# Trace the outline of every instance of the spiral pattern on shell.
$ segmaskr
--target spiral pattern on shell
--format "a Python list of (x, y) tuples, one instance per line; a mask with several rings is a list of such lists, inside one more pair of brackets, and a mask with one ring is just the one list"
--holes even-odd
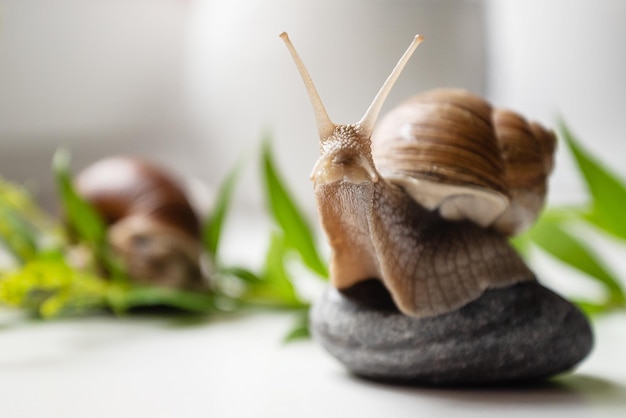
[(394, 109), (380, 121), (372, 136), (372, 154), (376, 167), (386, 179), (401, 186), (421, 204), (431, 210), (439, 209), (444, 217), (451, 219), (469, 219), (483, 226), (493, 225), (497, 230), (508, 235), (519, 233), (533, 222), (543, 205), (546, 192), (546, 180), (551, 170), (555, 141), (554, 134), (535, 123), (529, 124), (524, 118), (510, 111), (495, 109), (481, 98), (461, 89), (436, 89), (412, 97)]
[(537, 123), (529, 123), (521, 116), (511, 111), (502, 109), (495, 109), (492, 116), (494, 128), (505, 167), (505, 177), (511, 198), (509, 207), (496, 221), (494, 225), (496, 229), (509, 235), (514, 235), (523, 231), (532, 225), (543, 207), (547, 189), (547, 179), (553, 167), (553, 156), (556, 144), (556, 137), (552, 131), (547, 130)]

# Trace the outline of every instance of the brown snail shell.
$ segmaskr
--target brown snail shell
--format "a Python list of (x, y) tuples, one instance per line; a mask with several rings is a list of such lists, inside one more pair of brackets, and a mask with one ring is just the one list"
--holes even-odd
[(372, 134), (372, 155), (377, 168), (385, 179), (400, 186), (423, 206), (431, 210), (438, 209), (444, 218), (452, 220), (467, 219), (483, 227), (491, 226), (508, 235), (519, 233), (532, 224), (543, 206), (547, 189), (546, 184), (550, 171), (555, 139), (553, 134), (537, 124), (530, 125), (525, 119), (513, 112), (494, 108), (481, 98), (461, 89), (436, 89), (412, 97), (383, 117)]
[(510, 196), (510, 205), (494, 224), (494, 228), (508, 235), (516, 235), (527, 229), (532, 225), (543, 208), (547, 192), (547, 181), (553, 166), (553, 158), (556, 142), (556, 138), (553, 132), (546, 129), (537, 123), (529, 123), (522, 117), (514, 112), (502, 109), (495, 109), (492, 115), (494, 128), (500, 147), (500, 151), (505, 165), (505, 178)]
[(126, 157), (114, 157), (98, 161), (81, 172), (75, 179), (77, 192), (97, 210), (108, 225), (108, 240), (114, 252), (118, 254), (133, 279), (139, 282), (173, 287), (192, 288), (204, 285), (199, 264), (202, 252), (200, 237), (200, 221), (180, 185), (168, 172), (157, 166), (141, 159)]
[(509, 195), (504, 174), (504, 167), (491, 122), (491, 106), (481, 99), (462, 90), (439, 89), (414, 96), (382, 118), (372, 135), (372, 155), (377, 168), (386, 180), (401, 186), (419, 203), (430, 210), (438, 209), (447, 220), (469, 219), (482, 226), (488, 226), (507, 209)]

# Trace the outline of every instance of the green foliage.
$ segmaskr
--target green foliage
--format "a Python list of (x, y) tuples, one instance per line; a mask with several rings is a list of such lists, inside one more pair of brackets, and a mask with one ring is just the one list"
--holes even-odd
[(70, 231), (77, 235), (78, 240), (89, 247), (93, 252), (95, 259), (105, 267), (111, 279), (118, 282), (127, 282), (128, 278), (123, 266), (112, 253), (107, 241), (107, 228), (104, 221), (96, 210), (78, 194), (74, 187), (70, 170), (70, 154), (65, 150), (60, 150), (55, 153), (53, 160), (53, 169), (61, 204), (67, 225)]
[(283, 342), (288, 343), (293, 342), (299, 340), (307, 339), (311, 337), (309, 326), (309, 309), (303, 309), (297, 316), (296, 321), (293, 327), (289, 333), (284, 337)]
[(287, 259), (285, 237), (278, 232), (274, 232), (271, 237), (270, 244), (266, 256), (264, 269), (262, 276), (258, 277), (256, 281), (250, 282), (248, 290), (244, 296), (245, 300), (251, 303), (261, 305), (270, 305), (281, 308), (300, 308), (305, 306), (297, 295), (293, 285), (293, 281), (288, 272), (285, 263)]
[(89, 270), (83, 270), (69, 265), (61, 253), (50, 253), (41, 255), (27, 263), (20, 269), (4, 274), (0, 283), (0, 301), (9, 306), (27, 309), (45, 319), (71, 315), (82, 315), (105, 310), (110, 310), (120, 314), (142, 307), (169, 307), (192, 313), (209, 313), (217, 310), (213, 294), (152, 286), (115, 283), (98, 276)]
[(237, 165), (229, 174), (221, 185), (218, 192), (215, 205), (212, 214), (205, 222), (203, 230), (203, 243), (206, 250), (214, 262), (218, 259), (218, 251), (221, 237), (227, 214), (231, 205), (232, 199), (236, 184), (240, 171), (240, 165)]
[(206, 292), (197, 292), (178, 289), (144, 285), (116, 285), (112, 285), (107, 293), (107, 304), (113, 311), (121, 314), (137, 308), (166, 307), (174, 308), (184, 312), (204, 314), (212, 313), (221, 309), (215, 304), (216, 295)]
[(66, 315), (84, 315), (95, 312), (110, 311), (120, 315), (146, 308), (165, 307), (196, 314), (209, 314), (219, 311), (256, 307), (295, 311), (298, 318), (296, 329), (290, 334), (289, 340), (308, 335), (305, 317), (309, 305), (297, 295), (288, 266), (296, 254), (319, 274), (327, 271), (317, 253), (311, 231), (283, 185), (267, 146), (263, 154), (264, 177), (269, 202), (277, 229), (272, 233), (264, 265), (259, 273), (245, 267), (224, 265), (219, 256), (220, 242), (241, 167), (232, 170), (220, 187), (212, 214), (203, 226), (202, 242), (212, 265), (213, 286), (204, 290), (190, 291), (135, 283), (115, 256), (107, 243), (107, 226), (96, 210), (75, 190), (70, 167), (70, 154), (66, 151), (58, 151), (53, 158), (53, 169), (63, 216), (62, 222), (56, 221), (44, 214), (24, 189), (9, 182), (0, 181), (0, 245), (12, 254), (19, 265), (0, 273), (0, 303), (30, 311), (45, 319)]
[(626, 186), (620, 178), (605, 167), (584, 149), (562, 121), (560, 127), (561, 135), (573, 155), (589, 191), (591, 199), (589, 207), (583, 214), (584, 218), (600, 229), (622, 240), (626, 240), (626, 216), (624, 216), (624, 208), (626, 208)]
[(567, 231), (567, 225), (556, 221), (548, 221), (544, 220), (538, 222), (530, 234), (531, 240), (544, 250), (556, 258), (569, 265), (594, 278), (603, 284), (609, 294), (610, 303), (623, 304), (626, 300), (623, 290), (617, 278), (605, 267), (603, 262), (588, 245), (583, 242), (576, 236)]
[[(0, 182), (0, 241), (20, 262), (20, 266), (0, 273), (0, 303), (29, 310), (46, 319), (67, 315), (82, 315), (105, 310), (109, 310), (121, 314), (138, 308), (155, 307), (170, 307), (193, 313), (208, 313), (218, 310), (215, 301), (216, 295), (209, 291), (190, 291), (135, 284), (112, 253), (107, 241), (107, 227), (97, 212), (75, 191), (70, 170), (70, 157), (66, 151), (58, 151), (54, 157), (53, 167), (64, 218), (63, 223), (55, 222), (41, 211), (26, 192), (18, 186), (7, 182)], [(65, 229), (69, 239), (61, 240), (59, 232)]]
[(264, 184), (269, 208), (275, 222), (284, 233), (286, 247), (297, 252), (306, 266), (321, 277), (325, 279), (328, 275), (327, 267), (322, 261), (316, 246), (311, 230), (302, 213), (298, 208), (279, 175), (272, 157), (269, 141), (265, 140), (263, 149), (262, 161)]
[(99, 310), (105, 308), (105, 299), (107, 291), (107, 285), (102, 279), (86, 272), (70, 267), (60, 253), (50, 253), (48, 254), (41, 254), (36, 258), (29, 261), (20, 269), (5, 274), (0, 281), (0, 300), (6, 305), (25, 308), (33, 311), (44, 318), (50, 318), (69, 313), (82, 313), (86, 311)]
[(619, 308), (626, 309), (626, 295), (620, 278), (608, 268), (602, 257), (583, 240), (576, 235), (575, 229), (581, 225), (598, 229), (622, 240), (626, 240), (626, 220), (623, 210), (626, 204), (626, 186), (622, 180), (605, 167), (587, 151), (583, 148), (565, 124), (560, 122), (560, 135), (571, 152), (589, 191), (590, 202), (578, 207), (551, 208), (545, 211), (536, 224), (530, 231), (514, 240), (514, 244), (524, 255), (533, 243), (555, 258), (584, 274), (601, 285), (606, 295), (602, 301), (581, 300), (576, 301), (581, 308), (590, 314), (596, 314)]
[(55, 153), (53, 160), (53, 167), (58, 191), (65, 216), (68, 224), (81, 239), (96, 246), (98, 248), (106, 246), (106, 227), (105, 223), (94, 209), (78, 195), (74, 188), (70, 171), (70, 154), (65, 150), (60, 150)]
[(43, 248), (59, 244), (60, 236), (59, 231), (54, 228), (54, 222), (40, 210), (30, 197), (27, 191), (20, 186), (9, 182), (0, 177), (0, 248), (6, 249), (18, 262), (23, 263), (33, 258)]
[(3, 201), (0, 201), (0, 239), (3, 247), (7, 249), (18, 261), (25, 262), (33, 257), (37, 251), (37, 241), (35, 234), (30, 225), (26, 223), (22, 217), (12, 208)]
[[(267, 201), (274, 210), (270, 214), (277, 225), (287, 225), (288, 231), (307, 234), (303, 238), (288, 240), (285, 230), (274, 231), (271, 235), (264, 265), (260, 272), (254, 272), (245, 267), (224, 265), (220, 261), (218, 255), (220, 239), (240, 171), (240, 165), (234, 168), (220, 187), (212, 216), (208, 218), (204, 230), (203, 239), (205, 248), (214, 258), (215, 275), (219, 278), (219, 287), (224, 288), (231, 298), (231, 302), (241, 307), (249, 307), (296, 310), (308, 306), (297, 294), (286, 264), (293, 254), (303, 247), (306, 255), (302, 259), (314, 260), (317, 255), (311, 232), (306, 225), (304, 217), (298, 210), (279, 177), (267, 146), (263, 155), (263, 168)], [(240, 289), (232, 294), (233, 279), (237, 280)], [(319, 271), (323, 265), (318, 256), (316, 266)]]

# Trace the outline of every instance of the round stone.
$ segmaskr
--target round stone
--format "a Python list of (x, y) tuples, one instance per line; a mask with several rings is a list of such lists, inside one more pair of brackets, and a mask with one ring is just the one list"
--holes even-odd
[(458, 310), (432, 318), (416, 318), (405, 315), (398, 311), (387, 291), (377, 279), (360, 283), (343, 292), (330, 287), (314, 305), (311, 314), (311, 327), (314, 337), (334, 356), (352, 372), (361, 376), (378, 380), (437, 385), (464, 385), (527, 381), (546, 378), (571, 369), (590, 352), (593, 342), (592, 332), (585, 316), (572, 304), (534, 280), (504, 288), (487, 290), (481, 297)]

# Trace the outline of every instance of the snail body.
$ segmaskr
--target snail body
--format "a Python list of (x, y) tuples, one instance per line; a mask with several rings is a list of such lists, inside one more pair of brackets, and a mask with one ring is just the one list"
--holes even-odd
[[(545, 194), (545, 180), (551, 168), (554, 134), (535, 124), (530, 124), (512, 112), (495, 110), (484, 100), (465, 91), (453, 89), (436, 90), (418, 95), (392, 111), (376, 127), (376, 120), (388, 93), (411, 55), (422, 39), (418, 35), (398, 63), (361, 120), (353, 125), (336, 125), (329, 118), (306, 69), (286, 34), (282, 34), (303, 79), (315, 112), (320, 138), (321, 156), (311, 172), (320, 220), (332, 250), (330, 266), (331, 283), (339, 289), (346, 289), (360, 282), (375, 278), (382, 281), (400, 311), (414, 317), (436, 316), (459, 308), (477, 298), (488, 288), (509, 286), (522, 281), (535, 280), (534, 276), (506, 239), (531, 225), (541, 208)], [(539, 174), (523, 175), (530, 163), (532, 171), (540, 166)], [(530, 180), (540, 183), (536, 187), (527, 188)]]
[(199, 264), (202, 252), (200, 237), (200, 221), (178, 182), (160, 167), (140, 159), (125, 157), (115, 157), (101, 160), (82, 171), (76, 178), (76, 188), (78, 193), (95, 208), (108, 225), (108, 241), (112, 249), (121, 259), (134, 281), (148, 283), (169, 287), (192, 288), (202, 287), (203, 281)]

